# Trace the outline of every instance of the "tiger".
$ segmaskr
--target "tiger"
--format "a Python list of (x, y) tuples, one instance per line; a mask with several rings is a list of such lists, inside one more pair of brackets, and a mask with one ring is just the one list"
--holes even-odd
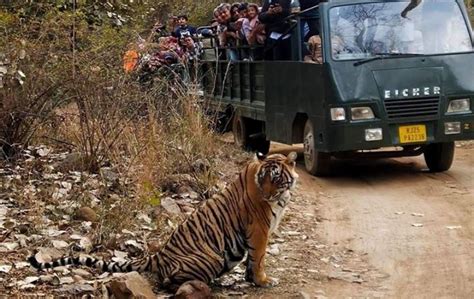
[(254, 160), (247, 164), (234, 181), (227, 186), (222, 192), (205, 201), (183, 222), (175, 230), (157, 253), (143, 258), (112, 262), (99, 259), (90, 256), (64, 257), (51, 262), (39, 263), (33, 254), (28, 260), (33, 267), (39, 270), (68, 265), (82, 265), (99, 269), (105, 272), (155, 272), (160, 288), (174, 290), (187, 281), (199, 280), (208, 284), (215, 279), (228, 272), (242, 262), (246, 265), (245, 279), (260, 287), (271, 287), (279, 282), (265, 274), (265, 255), (270, 236), (278, 226), (291, 199), (291, 191), (295, 186), (298, 175), (295, 170), (296, 153), (292, 152), (286, 156), (281, 154), (264, 155), (259, 153)]

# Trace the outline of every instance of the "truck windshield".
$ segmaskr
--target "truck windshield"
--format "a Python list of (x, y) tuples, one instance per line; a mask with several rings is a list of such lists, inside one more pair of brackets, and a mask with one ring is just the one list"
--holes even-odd
[(425, 1), (419, 0), (417, 1), (376, 3), (372, 4), (360, 4), (335, 7), (330, 10), (330, 32), (332, 57), (336, 60), (348, 60), (368, 58), (392, 53), (403, 54), (419, 54), (423, 55), (453, 53), (473, 51), (473, 46), (465, 20), (456, 1), (450, 0), (437, 0)]

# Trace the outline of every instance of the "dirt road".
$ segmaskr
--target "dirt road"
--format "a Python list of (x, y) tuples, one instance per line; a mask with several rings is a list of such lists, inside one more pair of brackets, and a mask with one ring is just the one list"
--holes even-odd
[(428, 173), (422, 157), (344, 162), (336, 162), (337, 176), (323, 179), (309, 176), (300, 165), (300, 184), (294, 202), (280, 230), (281, 243), (275, 242), (282, 253), (269, 257), (268, 273), (280, 278), (280, 285), (270, 291), (256, 291), (255, 297), (357, 298), (364, 297), (405, 298), (474, 298), (474, 148), (457, 148), (456, 159), (450, 171), (438, 174)]

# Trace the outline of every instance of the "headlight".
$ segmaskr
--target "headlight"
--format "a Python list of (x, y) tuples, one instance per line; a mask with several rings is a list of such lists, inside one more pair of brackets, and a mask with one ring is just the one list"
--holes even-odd
[(352, 120), (365, 120), (374, 119), (375, 117), (373, 112), (371, 108), (369, 107), (353, 107), (355, 108), (351, 108), (351, 114)]
[(383, 140), (383, 133), (382, 128), (374, 128), (372, 129), (366, 129), (365, 132), (365, 140), (368, 141), (376, 141)]
[(461, 132), (461, 123), (459, 122), (447, 122), (443, 125), (445, 125), (445, 134), (447, 135), (460, 134)]
[(455, 113), (470, 112), (470, 99), (468, 98), (464, 99), (460, 99), (452, 100), (450, 101), (448, 106), (447, 113)]
[(346, 118), (345, 112), (344, 108), (332, 108), (330, 109), (331, 117), (332, 121), (344, 121)]

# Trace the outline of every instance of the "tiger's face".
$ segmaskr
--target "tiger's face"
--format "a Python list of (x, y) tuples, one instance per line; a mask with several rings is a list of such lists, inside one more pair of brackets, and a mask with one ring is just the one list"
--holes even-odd
[(255, 179), (265, 201), (272, 202), (276, 202), (283, 201), (284, 203), (288, 202), (291, 196), (290, 192), (295, 186), (298, 175), (295, 170), (295, 161), (298, 155), (294, 152), (292, 152), (287, 156), (280, 154), (275, 154), (268, 156), (258, 154), (257, 157), (260, 164)]

